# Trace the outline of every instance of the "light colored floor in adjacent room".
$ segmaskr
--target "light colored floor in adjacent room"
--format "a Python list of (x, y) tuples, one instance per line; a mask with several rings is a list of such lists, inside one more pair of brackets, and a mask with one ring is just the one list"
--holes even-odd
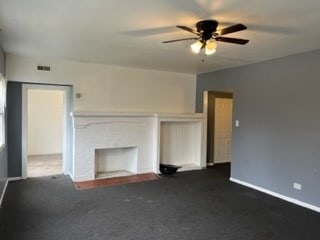
[(32, 155), (28, 156), (28, 170), (27, 168), (28, 173), (27, 177), (37, 177), (50, 176), (55, 175), (62, 174), (62, 154), (52, 154), (48, 155)]

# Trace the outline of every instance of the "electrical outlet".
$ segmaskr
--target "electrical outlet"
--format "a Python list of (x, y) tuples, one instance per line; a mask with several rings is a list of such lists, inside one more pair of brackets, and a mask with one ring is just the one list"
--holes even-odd
[(298, 183), (293, 183), (293, 188), (299, 190), (303, 189), (302, 188), (302, 185)]

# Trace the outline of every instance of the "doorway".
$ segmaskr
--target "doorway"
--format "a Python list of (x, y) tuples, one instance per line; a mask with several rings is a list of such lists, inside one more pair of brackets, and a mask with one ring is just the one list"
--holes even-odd
[(231, 150), (232, 128), (232, 116), (233, 98), (233, 94), (229, 92), (222, 92), (210, 91), (206, 93), (207, 99), (207, 110), (206, 108), (207, 114), (207, 165), (212, 166), (219, 163), (231, 163)]
[(70, 172), (71, 160), (71, 121), (70, 117), (71, 105), (71, 86), (46, 85), (30, 84), (23, 84), (22, 91), (22, 97), (23, 101), (22, 108), (22, 178), (50, 176), (61, 174), (67, 174)]
[(62, 139), (63, 133), (63, 90), (39, 89), (27, 89), (28, 107), (27, 120), (28, 124), (27, 165), (27, 177), (38, 177), (62, 174), (62, 155), (63, 143)]

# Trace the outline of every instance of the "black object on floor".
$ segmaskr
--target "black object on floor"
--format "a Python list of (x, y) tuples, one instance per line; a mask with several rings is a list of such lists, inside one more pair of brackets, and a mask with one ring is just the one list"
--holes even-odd
[(179, 166), (168, 164), (164, 164), (160, 163), (160, 172), (163, 174), (170, 175), (176, 173), (179, 168), (181, 168), (181, 166)]
[(217, 165), (209, 169), (196, 171), (179, 172), (173, 177), (165, 177), (155, 181), (143, 182), (104, 188), (99, 188), (81, 191), (75, 189), (70, 179), (66, 176), (57, 176), (56, 180), (49, 177), (28, 179), (23, 181), (10, 182), (0, 212), (0, 240), (68, 240), (72, 239), (83, 240), (123, 240), (127, 239), (136, 240), (283, 240), (319, 240), (320, 232), (319, 224), (320, 220), (320, 214), (273, 197), (228, 181), (230, 169), (228, 165)]

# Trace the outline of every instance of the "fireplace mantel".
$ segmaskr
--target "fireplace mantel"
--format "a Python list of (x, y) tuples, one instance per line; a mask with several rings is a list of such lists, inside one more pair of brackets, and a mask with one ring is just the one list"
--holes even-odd
[(156, 115), (156, 113), (144, 113), (126, 112), (110, 112), (92, 111), (93, 112), (87, 111), (83, 111), (85, 112), (72, 112), (71, 115), (73, 117), (152, 117)]
[(179, 119), (184, 119), (188, 118), (189, 119), (202, 119), (204, 118), (204, 114), (200, 113), (147, 113), (127, 112), (110, 112), (92, 111), (94, 112), (86, 111), (80, 111), (76, 112), (73, 112), (69, 114), (73, 117), (154, 117), (158, 118)]
[[(113, 112), (73, 112), (71, 114), (73, 121), (73, 170), (70, 175), (74, 181), (84, 181), (96, 179), (96, 173), (95, 154), (96, 150), (104, 149), (129, 148), (134, 146), (137, 150), (136, 165), (133, 174), (145, 173), (150, 172), (159, 173), (159, 163), (164, 162), (172, 164), (186, 165), (187, 169), (183, 166), (182, 170), (203, 168), (206, 166), (205, 145), (206, 139), (204, 119), (204, 114), (151, 113)], [(184, 161), (179, 160), (179, 156), (183, 156)]]

